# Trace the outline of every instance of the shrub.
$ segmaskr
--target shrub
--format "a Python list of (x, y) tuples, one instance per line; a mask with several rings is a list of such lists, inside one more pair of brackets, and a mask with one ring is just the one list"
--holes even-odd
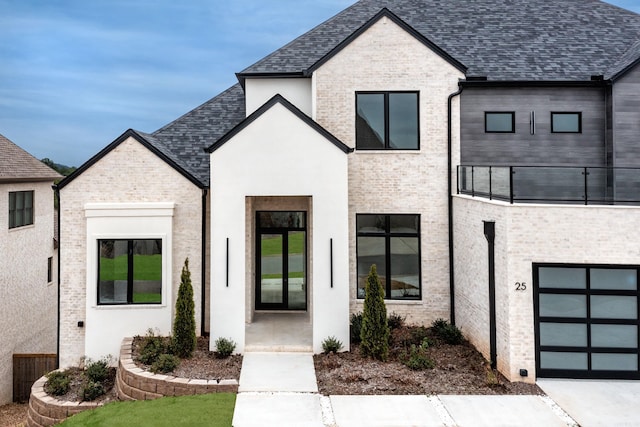
[(90, 382), (100, 383), (108, 378), (109, 374), (109, 368), (111, 357), (107, 356), (97, 361), (92, 361), (89, 359), (86, 360), (85, 365), (85, 374)]
[(106, 390), (101, 382), (96, 382), (88, 380), (84, 385), (81, 391), (81, 397), (83, 401), (91, 401), (105, 394)]
[(459, 345), (464, 341), (464, 337), (460, 329), (456, 326), (451, 324), (445, 320), (441, 319), (438, 319), (432, 323), (432, 328), (436, 335), (445, 342), (449, 344), (455, 345)]
[(370, 356), (379, 360), (386, 360), (389, 352), (389, 338), (390, 332), (388, 324), (386, 308), (384, 300), (384, 291), (381, 283), (378, 277), (375, 264), (371, 266), (369, 275), (366, 282), (364, 306), (361, 333), (361, 350), (364, 356)]
[(388, 320), (388, 324), (390, 329), (393, 330), (403, 327), (405, 323), (406, 317), (407, 316), (402, 316), (394, 312), (393, 312), (389, 315)]
[(150, 366), (150, 371), (154, 373), (167, 373), (171, 372), (178, 367), (180, 362), (179, 358), (173, 355), (169, 354), (161, 354), (155, 362)]
[(236, 344), (233, 340), (221, 337), (215, 341), (216, 351), (216, 357), (221, 358), (226, 358), (230, 356), (235, 351)]
[(44, 386), (44, 390), (47, 394), (56, 396), (60, 396), (65, 394), (69, 391), (70, 387), (70, 378), (69, 374), (65, 371), (54, 371), (46, 374), (47, 380)]
[(195, 308), (190, 273), (188, 266), (188, 258), (187, 258), (182, 269), (181, 278), (176, 305), (176, 313), (173, 328), (173, 350), (176, 355), (183, 358), (188, 358), (192, 356), (197, 344), (195, 330)]
[(332, 353), (336, 353), (341, 349), (343, 345), (342, 342), (335, 337), (333, 336), (329, 336), (329, 337), (325, 339), (322, 343), (323, 352), (326, 354)]
[(153, 330), (149, 329), (141, 344), (139, 355), (137, 360), (146, 365), (151, 365), (156, 362), (159, 356), (164, 353), (167, 353), (168, 349), (164, 338), (159, 336), (154, 336)]
[(411, 337), (411, 344), (420, 345), (426, 338), (427, 340), (428, 333), (428, 329), (423, 326), (419, 326), (419, 327), (412, 328), (410, 333)]
[(362, 320), (363, 316), (361, 312), (356, 314), (351, 314), (350, 321), (350, 337), (351, 343), (357, 344), (360, 343), (361, 339), (360, 335), (361, 333)]
[(402, 359), (402, 363), (410, 369), (413, 370), (421, 370), (430, 369), (434, 368), (435, 364), (427, 355), (425, 351), (427, 347), (411, 345), (409, 353), (405, 353)]

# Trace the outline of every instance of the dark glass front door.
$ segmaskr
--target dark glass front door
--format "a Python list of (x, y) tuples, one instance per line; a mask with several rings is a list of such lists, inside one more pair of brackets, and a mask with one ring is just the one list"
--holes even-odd
[(306, 310), (307, 306), (306, 247), (306, 212), (274, 211), (259, 211), (256, 218), (256, 255), (256, 309), (267, 310)]

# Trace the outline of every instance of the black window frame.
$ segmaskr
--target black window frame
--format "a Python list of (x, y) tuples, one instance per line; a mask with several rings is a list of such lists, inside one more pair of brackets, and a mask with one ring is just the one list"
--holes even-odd
[[(114, 238), (97, 239), (97, 274), (96, 283), (97, 287), (96, 298), (97, 305), (102, 306), (118, 306), (141, 305), (163, 305), (164, 275), (163, 269), (164, 257), (164, 249), (165, 243), (162, 238), (138, 238), (132, 239)], [(160, 252), (161, 258), (161, 276), (160, 281), (161, 285), (160, 292), (160, 301), (156, 302), (133, 302), (133, 296), (134, 280), (133, 241), (146, 241), (148, 240), (161, 242)], [(100, 283), (100, 247), (102, 241), (126, 241), (128, 246), (127, 251), (127, 302), (101, 302)]]
[[(422, 301), (422, 267), (421, 244), (421, 215), (408, 213), (392, 214), (368, 213), (358, 213), (356, 216), (356, 297), (360, 300), (364, 300), (364, 295), (360, 296), (360, 292), (358, 292), (360, 264), (358, 237), (384, 237), (385, 241), (385, 278), (382, 284), (385, 291), (384, 300), (409, 301)], [(391, 264), (391, 239), (399, 237), (410, 237), (418, 239), (418, 297), (402, 297), (400, 298), (391, 296), (391, 279), (393, 272)], [(384, 232), (358, 232), (358, 217), (364, 217), (366, 216), (381, 216), (385, 217), (385, 227)], [(391, 217), (395, 216), (413, 217), (416, 219), (417, 233), (409, 233), (391, 232)]]
[[(516, 133), (515, 115), (516, 115), (515, 111), (484, 111), (484, 129), (485, 133), (504, 133), (502, 134), (511, 133)], [(487, 121), (488, 115), (492, 114), (507, 114), (511, 115), (511, 130), (507, 131), (489, 130), (487, 125)]]
[[(35, 197), (34, 190), (27, 190), (23, 191), (9, 191), (8, 208), (8, 223), (9, 229), (13, 229), (31, 225), (33, 225), (35, 221), (35, 205), (34, 207)], [(19, 224), (17, 221), (17, 215), (18, 209), (15, 208), (17, 194), (31, 195), (30, 196), (31, 205), (28, 219), (27, 220), (25, 214), (27, 211), (26, 202), (21, 210), (23, 220)], [(12, 208), (12, 198), (14, 207)]]
[[(384, 95), (384, 122), (385, 126), (384, 147), (379, 148), (361, 147), (358, 144), (358, 127), (356, 124), (355, 135), (355, 144), (356, 150), (369, 151), (419, 151), (421, 143), (420, 138), (420, 91), (356, 91), (355, 98), (355, 118), (357, 124), (358, 116), (358, 95)], [(416, 148), (394, 148), (390, 146), (390, 134), (389, 95), (392, 94), (416, 94)]]
[[(582, 112), (576, 111), (550, 111), (550, 125), (551, 133), (568, 134), (582, 134)], [(560, 131), (554, 129), (554, 115), (566, 115), (564, 116), (573, 115), (578, 115), (578, 131)]]

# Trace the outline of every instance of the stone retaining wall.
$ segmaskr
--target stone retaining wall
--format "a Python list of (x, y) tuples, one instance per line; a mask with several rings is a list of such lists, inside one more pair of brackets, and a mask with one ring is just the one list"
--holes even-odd
[(122, 343), (116, 380), (117, 393), (120, 400), (149, 400), (167, 396), (178, 396), (224, 392), (238, 393), (238, 380), (210, 380), (181, 378), (168, 375), (154, 374), (137, 367), (132, 359), (132, 346), (133, 338), (125, 338)]
[(47, 394), (43, 389), (47, 379), (44, 375), (33, 384), (31, 391), (27, 416), (27, 427), (47, 427), (61, 422), (70, 416), (83, 411), (96, 408), (103, 405), (103, 403), (85, 402), (73, 402), (63, 401)]
[[(122, 343), (115, 384), (117, 395), (120, 400), (149, 400), (167, 396), (179, 396), (225, 392), (238, 393), (238, 380), (209, 380), (181, 378), (168, 375), (153, 374), (137, 367), (133, 361), (132, 354), (132, 346), (133, 338), (125, 338)], [(83, 411), (96, 408), (103, 405), (103, 403), (84, 402), (69, 402), (60, 400), (45, 393), (44, 388), (47, 378), (43, 376), (35, 382), (32, 387), (29, 403), (27, 423), (27, 427), (47, 427), (58, 423), (70, 416)]]

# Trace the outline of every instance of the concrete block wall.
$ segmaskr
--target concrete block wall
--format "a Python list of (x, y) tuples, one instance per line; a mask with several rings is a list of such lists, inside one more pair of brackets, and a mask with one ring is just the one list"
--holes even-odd
[[(456, 303), (456, 315), (457, 323), (469, 339), (488, 359), (489, 351), (487, 244), (483, 234), (482, 220), (496, 221), (496, 278), (498, 369), (511, 380), (523, 380), (531, 382), (535, 380), (535, 337), (532, 263), (619, 264), (640, 265), (640, 230), (637, 226), (640, 216), (640, 206), (595, 206), (511, 204), (457, 195), (454, 200)], [(528, 369), (529, 375), (526, 379), (518, 376), (521, 368)], [(516, 283), (526, 284), (526, 290), (516, 290)]]
[[(88, 286), (98, 286), (95, 282), (87, 283), (87, 263), (85, 203), (110, 203), (175, 202), (173, 222), (172, 277), (170, 281), (173, 293), (171, 303), (172, 307), (177, 296), (183, 262), (188, 256), (195, 302), (196, 332), (200, 332), (202, 239), (201, 229), (202, 207), (202, 190), (133, 138), (128, 138), (85, 171), (61, 190), (61, 246), (61, 337), (60, 362), (62, 367), (74, 365), (85, 354), (84, 329), (77, 326), (77, 322), (86, 319), (86, 290)], [(137, 326), (142, 336), (153, 325), (141, 324)]]
[[(0, 335), (0, 405), (11, 402), (13, 393), (13, 368), (12, 355), (22, 353), (46, 353), (51, 354), (56, 352), (57, 284), (57, 252), (54, 246), (54, 202), (51, 182), (37, 182), (0, 184), (0, 320), (3, 329)], [(34, 191), (34, 220), (32, 225), (8, 229), (8, 221), (9, 191)], [(52, 258), (51, 282), (47, 280), (48, 258)]]
[[(313, 73), (316, 105), (314, 119), (350, 147), (355, 147), (355, 91), (419, 91), (420, 151), (356, 151), (349, 155), (349, 233), (350, 309), (352, 313), (362, 311), (362, 300), (356, 299), (356, 239), (355, 218), (357, 213), (408, 213), (421, 214), (422, 301), (387, 301), (387, 311), (407, 316), (409, 322), (423, 324), (436, 319), (449, 317), (448, 241), (447, 226), (447, 96), (456, 91), (458, 79), (464, 77), (461, 72), (390, 20), (383, 17)], [(453, 122), (458, 121), (459, 109), (455, 108)]]

